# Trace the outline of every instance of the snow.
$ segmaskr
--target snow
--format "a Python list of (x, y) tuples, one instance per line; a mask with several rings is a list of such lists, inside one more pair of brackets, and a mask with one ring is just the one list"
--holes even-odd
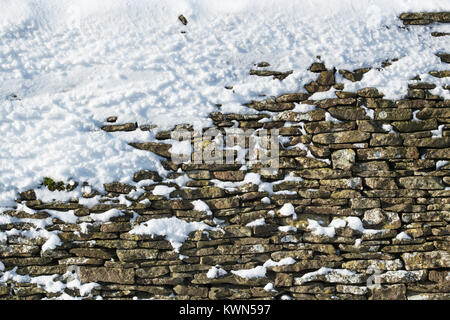
[(323, 227), (318, 223), (320, 222), (311, 219), (307, 219), (308, 223), (308, 227), (306, 227), (310, 230), (312, 230), (312, 234), (319, 236), (325, 235), (326, 236), (331, 238), (335, 236), (335, 229), (333, 226), (329, 227)]
[(59, 281), (55, 281), (56, 276), (58, 275), (51, 275), (49, 276), (40, 276), (33, 278), (30, 282), (44, 288), (45, 291), (53, 293), (60, 292), (64, 289), (65, 285), (61, 282)]
[(49, 238), (47, 240), (42, 246), (42, 251), (52, 250), (56, 248), (56, 246), (58, 246), (62, 245), (62, 243), (59, 237), (55, 234), (51, 234)]
[(121, 216), (125, 214), (121, 211), (117, 209), (112, 209), (103, 213), (95, 214), (91, 213), (89, 216), (92, 220), (100, 222), (106, 222), (110, 221), (111, 218)]
[(73, 210), (71, 210), (64, 212), (53, 210), (46, 210), (44, 211), (50, 214), (52, 218), (56, 218), (66, 223), (76, 223), (78, 217), (75, 215)]
[(367, 108), (367, 107), (363, 105), (361, 106), (365, 112), (366, 116), (367, 116), (371, 119), (374, 119), (374, 110), (372, 109)]
[(293, 216), (293, 217), (295, 220), (297, 216), (296, 215), (294, 206), (290, 203), (285, 203), (279, 211), (280, 215), (287, 217), (288, 216)]
[(315, 105), (305, 104), (297, 104), (296, 102), (295, 107), (292, 111), (295, 112), (302, 113), (306, 113), (310, 111), (312, 111), (316, 109), (316, 107)]
[(263, 188), (271, 187), (271, 183), (262, 183), (260, 174), (251, 172), (245, 174), (245, 176), (243, 181), (231, 182), (233, 181), (223, 181), (215, 179), (210, 180), (215, 186), (231, 191), (236, 191), (237, 188), (250, 183), (252, 184), (259, 185), (259, 191), (268, 191)]
[(257, 267), (250, 269), (233, 270), (230, 272), (242, 278), (248, 279), (261, 278), (266, 277), (266, 271), (267, 271), (266, 267), (262, 266), (257, 266)]
[(194, 210), (201, 211), (203, 211), (207, 213), (207, 215), (212, 215), (212, 212), (209, 207), (204, 201), (200, 200), (196, 200), (191, 202), (194, 206)]
[(443, 129), (445, 125), (440, 125), (439, 124), (438, 129), (434, 130), (431, 130), (432, 136), (432, 138), (442, 138), (443, 133)]
[(211, 267), (206, 274), (207, 278), (213, 279), (211, 278), (217, 278), (221, 276), (223, 276), (227, 274), (227, 271), (226, 271), (218, 266), (214, 266), (216, 267)]
[(438, 160), (436, 163), (436, 170), (438, 170), (442, 167), (447, 165), (450, 162), (446, 160)]
[[(18, 192), (37, 187), (45, 176), (64, 181), (85, 181), (100, 191), (103, 183), (114, 181), (132, 183), (132, 177), (137, 168), (157, 170), (163, 177), (167, 174), (156, 155), (129, 147), (128, 142), (153, 140), (156, 131), (170, 128), (177, 124), (188, 123), (201, 127), (212, 125), (208, 113), (217, 110), (216, 103), (222, 104), (221, 112), (256, 112), (241, 105), (261, 95), (274, 96), (288, 92), (303, 91), (303, 85), (315, 79), (316, 75), (306, 70), (319, 54), (329, 68), (350, 69), (366, 66), (374, 67), (357, 83), (342, 79), (346, 91), (354, 91), (363, 87), (378, 87), (389, 99), (400, 98), (405, 94), (409, 79), (418, 74), (425, 80), (441, 85), (447, 80), (430, 77), (428, 73), (430, 66), (438, 70), (447, 68), (433, 53), (446, 50), (447, 39), (430, 37), (429, 33), (443, 26), (399, 28), (403, 23), (396, 17), (404, 11), (429, 11), (448, 10), (448, 0), (400, 0), (395, 2), (386, 0), (301, 1), (279, 0), (218, 1), (202, 0), (128, 1), (78, 0), (3, 0), (0, 16), (0, 115), (0, 155), (0, 206), (11, 206)], [(156, 130), (110, 133), (99, 130), (107, 116), (118, 116), (118, 123), (136, 122), (140, 125), (156, 124)], [(270, 62), (273, 70), (294, 70), (292, 74), (283, 81), (249, 75), (249, 70), (261, 60)], [(389, 67), (377, 69), (381, 62), (393, 58), (399, 59)], [(189, 23), (184, 27), (177, 18), (181, 12)], [(314, 98), (328, 97), (334, 93), (330, 92), (315, 94)], [(174, 145), (173, 150), (186, 150), (187, 144)], [(225, 90), (226, 85), (232, 85), (234, 90)], [(444, 89), (438, 93), (449, 96)], [(10, 99), (14, 93), (20, 99)], [(54, 193), (55, 198), (65, 193)]]
[(285, 176), (284, 179), (273, 182), (273, 184), (280, 184), (287, 181), (296, 182), (300, 182), (304, 180), (303, 178), (296, 176), (295, 175), (293, 172), (291, 172)]
[(334, 269), (323, 267), (318, 270), (313, 272), (306, 273), (301, 277), (296, 279), (296, 284), (304, 284), (304, 283), (318, 280), (322, 275), (326, 281), (332, 283), (339, 283), (345, 281), (345, 283), (358, 283), (360, 279), (354, 272), (346, 269)]
[(328, 112), (326, 112), (325, 115), (325, 121), (330, 122), (338, 123), (342, 123), (343, 122), (335, 118)]
[(361, 231), (359, 232), (363, 233), (365, 229), (364, 229), (362, 221), (357, 217), (347, 217), (345, 218), (348, 227), (354, 230)]
[(332, 98), (336, 98), (335, 93), (336, 89), (334, 88), (329, 89), (331, 90), (321, 92), (317, 92), (312, 95), (309, 99), (314, 100), (319, 100)]
[(362, 222), (359, 217), (352, 217), (337, 218), (332, 220), (326, 227), (322, 226), (320, 221), (318, 221), (311, 219), (307, 219), (308, 223), (307, 229), (311, 230), (312, 234), (319, 236), (326, 236), (331, 238), (335, 236), (336, 231), (334, 230), (337, 228), (342, 228), (347, 227), (360, 232), (363, 233), (370, 231), (370, 229), (364, 229)]
[(395, 239), (400, 240), (409, 240), (413, 239), (407, 234), (408, 233), (402, 232), (398, 234)]
[(267, 269), (267, 268), (276, 266), (280, 266), (294, 264), (296, 261), (292, 258), (288, 257), (282, 259), (278, 262), (276, 262), (270, 259), (265, 262), (262, 266), (258, 266), (250, 269), (232, 270), (231, 273), (243, 278), (248, 279), (261, 278), (266, 277)]
[(178, 252), (183, 243), (188, 237), (191, 232), (199, 230), (222, 230), (220, 229), (211, 227), (202, 222), (188, 222), (174, 217), (169, 218), (153, 219), (141, 224), (133, 228), (129, 233), (139, 235), (163, 236), (169, 241), (176, 252)]
[(192, 151), (192, 147), (189, 135), (189, 140), (179, 141), (172, 140), (171, 142), (172, 146), (169, 150), (172, 154), (182, 155), (182, 157), (187, 156), (188, 159), (190, 154), (191, 156)]
[(250, 227), (261, 226), (266, 224), (265, 219), (266, 218), (259, 218), (261, 219), (257, 219), (246, 224), (247, 227)]
[[(68, 270), (64, 275), (60, 276), (56, 274), (52, 275), (47, 275), (32, 277), (28, 275), (21, 275), (17, 274), (17, 267), (5, 272), (0, 276), (0, 284), (11, 280), (20, 283), (28, 283), (35, 284), (47, 292), (52, 293), (59, 293), (61, 294), (51, 299), (62, 299), (60, 300), (79, 299), (82, 297), (92, 297), (91, 290), (100, 285), (94, 282), (82, 284), (78, 277), (77, 272), (72, 272)], [(64, 292), (65, 288), (72, 289), (78, 289), (81, 297), (73, 297)]]
[(242, 185), (250, 183), (257, 185), (261, 184), (261, 178), (260, 174), (255, 173), (251, 172), (250, 173), (246, 173), (246, 174), (242, 183)]
[(269, 197), (265, 197), (261, 199), (261, 202), (265, 204), (270, 204), (271, 202), (271, 201)]
[(35, 214), (36, 212), (36, 211), (28, 207), (24, 204), (19, 203), (16, 207), (17, 211), (22, 211), (29, 214)]
[(392, 125), (388, 124), (382, 124), (382, 129), (390, 133), (395, 133), (394, 129), (393, 129)]
[(152, 190), (153, 195), (158, 195), (162, 196), (169, 197), (169, 194), (173, 191), (177, 189), (174, 187), (170, 187), (163, 185), (158, 185)]
[(344, 228), (346, 225), (347, 224), (345, 220), (343, 219), (337, 218), (330, 222), (329, 227), (338, 228)]
[(292, 226), (279, 226), (278, 229), (279, 231), (284, 232), (291, 232), (289, 231), (296, 232), (297, 230), (297, 228)]
[(273, 283), (269, 283), (265, 285), (264, 290), (267, 292), (276, 292), (276, 289), (275, 291)]
[(284, 258), (277, 262), (274, 262), (274, 261), (270, 259), (266, 261), (263, 265), (263, 266), (267, 268), (268, 267), (281, 266), (286, 265), (290, 265), (296, 263), (295, 259), (294, 259), (290, 257), (286, 257), (288, 258)]

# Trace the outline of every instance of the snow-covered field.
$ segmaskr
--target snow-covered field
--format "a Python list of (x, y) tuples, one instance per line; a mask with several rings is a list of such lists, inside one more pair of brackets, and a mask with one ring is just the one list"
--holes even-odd
[[(338, 77), (348, 91), (375, 85), (389, 98), (399, 98), (406, 93), (407, 81), (419, 73), (426, 82), (431, 65), (435, 69), (446, 68), (434, 54), (449, 49), (448, 39), (430, 37), (432, 31), (450, 31), (449, 25), (404, 28), (398, 17), (400, 13), (410, 11), (450, 11), (450, 0), (314, 0), (226, 0), (109, 0), (0, 0), (0, 207), (12, 206), (18, 192), (38, 186), (45, 175), (60, 180), (88, 181), (94, 187), (101, 188), (102, 183), (114, 181), (130, 182), (134, 172), (141, 169), (153, 169), (165, 174), (156, 155), (127, 146), (128, 141), (152, 141), (155, 132), (108, 133), (99, 129), (108, 116), (118, 116), (118, 123), (158, 124), (158, 129), (166, 129), (181, 123), (209, 126), (208, 114), (218, 108), (214, 104), (221, 103), (223, 112), (252, 112), (240, 104), (260, 96), (304, 91), (303, 86), (316, 76), (305, 69), (320, 56), (327, 66), (351, 70), (361, 67), (377, 67), (387, 59), (400, 59), (389, 68), (367, 72), (361, 82), (353, 83)], [(295, 72), (283, 81), (249, 75), (249, 70), (260, 61), (269, 61), (271, 70)], [(189, 23), (185, 27), (177, 18), (182, 13)], [(224, 86), (233, 86), (233, 90), (226, 90)], [(434, 83), (439, 84), (439, 79), (433, 78)], [(445, 94), (437, 89), (433, 93)]]

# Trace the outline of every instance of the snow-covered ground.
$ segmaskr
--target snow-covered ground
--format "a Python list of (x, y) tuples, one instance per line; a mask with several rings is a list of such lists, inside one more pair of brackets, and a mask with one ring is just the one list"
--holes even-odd
[[(218, 108), (214, 105), (220, 102), (222, 112), (252, 112), (240, 104), (260, 96), (304, 91), (303, 85), (316, 77), (305, 69), (320, 56), (327, 66), (351, 70), (361, 67), (377, 67), (387, 59), (400, 59), (387, 69), (368, 71), (361, 82), (351, 83), (338, 77), (348, 91), (375, 85), (389, 98), (399, 98), (405, 94), (408, 80), (419, 73), (426, 82), (431, 65), (435, 69), (446, 68), (434, 53), (449, 50), (448, 39), (430, 37), (431, 31), (450, 31), (449, 25), (413, 26), (406, 30), (398, 18), (400, 13), (410, 11), (450, 11), (450, 0), (309, 0), (136, 0), (132, 1), (120, 0), (0, 0), (0, 207), (13, 205), (18, 192), (37, 186), (45, 175), (60, 180), (88, 181), (92, 186), (101, 188), (101, 183), (115, 181), (130, 182), (134, 171), (142, 169), (154, 169), (165, 175), (156, 155), (127, 146), (130, 141), (149, 141), (154, 138), (154, 132), (107, 133), (99, 129), (108, 116), (118, 116), (118, 123), (156, 124), (161, 129), (171, 128), (174, 124), (187, 123), (209, 126), (208, 114)], [(295, 72), (283, 81), (249, 75), (249, 70), (260, 61), (269, 61), (271, 70)], [(185, 27), (177, 18), (182, 13), (189, 23)], [(224, 86), (233, 86), (233, 90), (226, 90)], [(436, 84), (445, 81), (433, 78)]]

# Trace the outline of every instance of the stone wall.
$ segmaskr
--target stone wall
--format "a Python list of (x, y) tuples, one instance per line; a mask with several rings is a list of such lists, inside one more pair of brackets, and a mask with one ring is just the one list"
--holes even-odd
[[(249, 173), (260, 173), (260, 167), (237, 164), (175, 164), (170, 159), (169, 145), (163, 142), (131, 143), (134, 147), (161, 155), (165, 169), (172, 171), (166, 180), (153, 171), (139, 170), (132, 178), (144, 192), (135, 197), (136, 186), (114, 182), (104, 185), (104, 190), (92, 190), (83, 194), (85, 201), (45, 202), (37, 198), (33, 190), (21, 194), (17, 207), (0, 215), (0, 257), (0, 299), (36, 299), (59, 297), (62, 289), (67, 295), (108, 299), (156, 298), (174, 299), (450, 299), (450, 101), (429, 92), (437, 85), (412, 79), (403, 99), (396, 101), (387, 99), (375, 88), (365, 88), (355, 92), (346, 92), (335, 79), (336, 71), (351, 81), (359, 81), (369, 69), (347, 70), (328, 69), (319, 61), (309, 68), (317, 74), (317, 80), (305, 85), (306, 93), (292, 93), (246, 104), (257, 114), (211, 114), (214, 126), (220, 130), (230, 127), (261, 129), (278, 128), (281, 142), (278, 174), (260, 174), (263, 185), (246, 179)], [(174, 250), (174, 242), (164, 236), (140, 235), (129, 231), (147, 221), (175, 218), (188, 223), (201, 222), (204, 230), (192, 231), (178, 251)], [(449, 22), (445, 12), (441, 21), (434, 15), (407, 14), (400, 17), (408, 24), (422, 24), (428, 21)], [(291, 73), (270, 71), (266, 62), (250, 72), (256, 76), (273, 76), (280, 82)], [(116, 124), (109, 118), (103, 129), (109, 131), (150, 130), (135, 124)], [(336, 88), (336, 99), (311, 100), (311, 94)], [(173, 188), (169, 197), (153, 194), (154, 187), (163, 185)], [(312, 106), (305, 112), (293, 111), (296, 102)], [(192, 203), (198, 199), (205, 203), (210, 211), (200, 209)], [(191, 178), (180, 188), (176, 179), (185, 175)], [(448, 77), (448, 71), (430, 71), (430, 75)], [(157, 139), (167, 140), (171, 132), (158, 132)], [(46, 183), (49, 189), (65, 189), (65, 185)], [(56, 289), (48, 285), (49, 279), (61, 287)], [(219, 182), (230, 182), (235, 188), (227, 188)]]

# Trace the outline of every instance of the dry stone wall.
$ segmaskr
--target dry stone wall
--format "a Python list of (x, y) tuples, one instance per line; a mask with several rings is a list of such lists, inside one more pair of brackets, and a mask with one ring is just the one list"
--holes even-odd
[[(261, 174), (260, 167), (237, 164), (176, 164), (171, 161), (170, 146), (162, 141), (170, 138), (171, 131), (157, 133), (161, 142), (131, 143), (133, 147), (155, 153), (163, 158), (162, 165), (171, 172), (165, 179), (153, 171), (139, 170), (133, 178), (144, 192), (135, 197), (136, 186), (115, 182), (104, 185), (104, 190), (91, 190), (82, 194), (85, 200), (101, 198), (95, 203), (74, 199), (68, 202), (44, 202), (37, 198), (33, 190), (21, 193), (17, 208), (0, 214), (0, 299), (36, 299), (73, 296), (109, 299), (153, 298), (176, 299), (450, 299), (450, 101), (429, 92), (437, 85), (413, 79), (403, 99), (395, 101), (387, 99), (375, 88), (365, 88), (355, 92), (346, 92), (334, 78), (337, 72), (350, 81), (359, 81), (369, 69), (345, 70), (328, 69), (319, 60), (308, 69), (317, 73), (317, 80), (305, 85), (306, 93), (290, 93), (262, 101), (250, 101), (247, 106), (259, 112), (252, 114), (210, 114), (215, 128), (278, 129), (281, 141), (278, 173), (260, 175), (261, 183), (247, 179), (249, 173)], [(184, 242), (177, 243), (163, 234), (151, 236), (130, 231), (137, 226), (153, 221), (168, 221), (173, 218), (181, 229), (196, 226)], [(449, 14), (410, 14), (401, 15), (406, 25), (448, 21)], [(268, 63), (261, 63), (251, 72), (256, 76), (272, 76), (280, 82), (291, 73), (270, 71)], [(113, 117), (102, 129), (110, 132), (152, 129), (134, 124), (116, 124)], [(336, 88), (336, 99), (311, 100), (311, 94)], [(154, 194), (155, 187), (163, 185), (170, 189), (169, 197)], [(430, 74), (440, 77), (449, 77), (449, 71), (430, 70)], [(292, 111), (297, 103), (310, 106), (306, 112)], [(50, 181), (47, 185), (51, 190), (70, 187)], [(190, 177), (183, 188), (175, 180), (186, 175)], [(442, 61), (449, 63), (448, 55), (440, 53)], [(228, 189), (224, 183), (235, 186)], [(206, 207), (196, 205), (197, 200)]]

